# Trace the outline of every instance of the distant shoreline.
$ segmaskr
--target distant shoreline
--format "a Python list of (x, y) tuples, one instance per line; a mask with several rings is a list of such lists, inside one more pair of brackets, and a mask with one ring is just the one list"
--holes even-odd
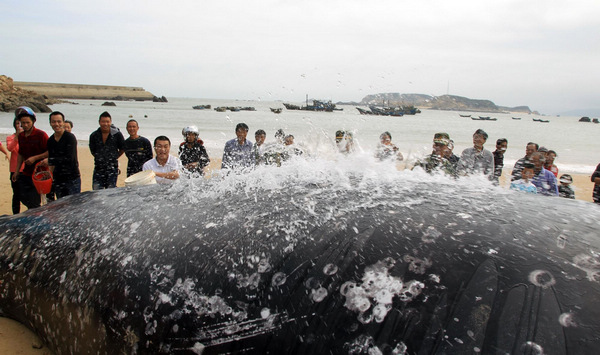
[(21, 89), (34, 91), (49, 98), (60, 99), (86, 99), (109, 100), (113, 100), (117, 99), (128, 100), (152, 101), (155, 95), (147, 91), (141, 87), (117, 86), (99, 85), (70, 84), (58, 83), (26, 82), (14, 81), (13, 85)]

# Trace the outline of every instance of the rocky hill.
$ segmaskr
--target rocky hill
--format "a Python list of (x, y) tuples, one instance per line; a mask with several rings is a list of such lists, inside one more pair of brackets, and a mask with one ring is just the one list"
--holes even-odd
[(509, 112), (532, 113), (528, 106), (508, 107), (497, 106), (494, 102), (487, 100), (472, 99), (464, 97), (452, 95), (433, 96), (421, 94), (378, 93), (380, 94), (367, 95), (361, 100), (360, 104), (365, 106), (374, 105), (382, 105), (391, 107), (405, 105), (413, 105), (420, 108), (439, 110), (462, 111), (485, 112)]
[(13, 79), (4, 75), (0, 75), (0, 111), (7, 112), (13, 111), (20, 106), (27, 106), (38, 112), (53, 112), (48, 106), (56, 102), (36, 92), (29, 90), (27, 90), (14, 86)]

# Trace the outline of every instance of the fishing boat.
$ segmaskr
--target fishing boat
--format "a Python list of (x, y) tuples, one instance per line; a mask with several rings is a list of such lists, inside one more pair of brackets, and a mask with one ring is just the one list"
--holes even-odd
[(465, 115), (461, 114), (458, 115), (461, 117), (466, 117), (464, 118), (471, 117), (471, 115), (469, 114)]
[(513, 120), (521, 120), (521, 118), (519, 117), (512, 117)]
[(290, 104), (284, 103), (283, 105), (289, 110), (297, 110), (316, 111), (325, 112), (342, 111), (342, 108), (336, 108), (336, 105), (331, 102), (333, 101), (312, 100), (312, 105), (309, 105), (308, 98), (307, 94), (306, 102), (306, 106), (301, 107), (297, 105)]

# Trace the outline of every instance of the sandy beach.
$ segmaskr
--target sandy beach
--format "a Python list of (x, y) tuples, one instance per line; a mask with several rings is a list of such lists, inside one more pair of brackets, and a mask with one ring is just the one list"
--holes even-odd
[[(0, 354), (32, 354), (36, 355), (45, 354), (52, 354), (46, 346), (40, 349), (33, 348), (33, 345), (40, 344), (39, 340), (36, 335), (31, 332), (24, 326), (14, 321), (0, 317)], [(0, 176), (6, 177), (0, 180), (0, 196), (4, 196), (0, 199), (0, 214), (11, 214), (11, 205), (12, 191), (9, 179), (9, 161), (2, 159), (0, 166)], [(82, 146), (78, 148), (79, 161), (82, 183), (82, 191), (90, 191), (92, 188), (92, 174), (94, 165), (92, 155), (87, 147)], [(593, 184), (590, 180), (591, 171), (590, 175), (578, 174), (572, 174), (574, 182), (573, 185), (577, 199), (592, 202), (592, 196)], [(124, 154), (119, 160), (120, 168), (123, 173), (119, 176), (117, 186), (122, 188), (125, 184), (127, 159)], [(220, 169), (221, 159), (213, 157), (209, 169), (208, 177), (211, 171)], [(501, 186), (508, 188), (508, 179), (505, 178), (510, 175), (510, 169), (505, 169), (501, 181)], [(22, 205), (22, 212), (27, 209)]]

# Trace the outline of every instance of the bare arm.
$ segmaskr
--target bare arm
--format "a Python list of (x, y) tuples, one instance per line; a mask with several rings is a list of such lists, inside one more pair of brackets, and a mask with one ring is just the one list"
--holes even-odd
[(165, 178), (166, 179), (175, 180), (179, 178), (179, 173), (177, 170), (173, 170), (173, 171), (163, 173), (159, 172), (154, 172), (157, 177)]
[(18, 154), (17, 164), (17, 168), (11, 179), (14, 182), (16, 182), (20, 173), (21, 168), (23, 164), (23, 156), (20, 154)]

